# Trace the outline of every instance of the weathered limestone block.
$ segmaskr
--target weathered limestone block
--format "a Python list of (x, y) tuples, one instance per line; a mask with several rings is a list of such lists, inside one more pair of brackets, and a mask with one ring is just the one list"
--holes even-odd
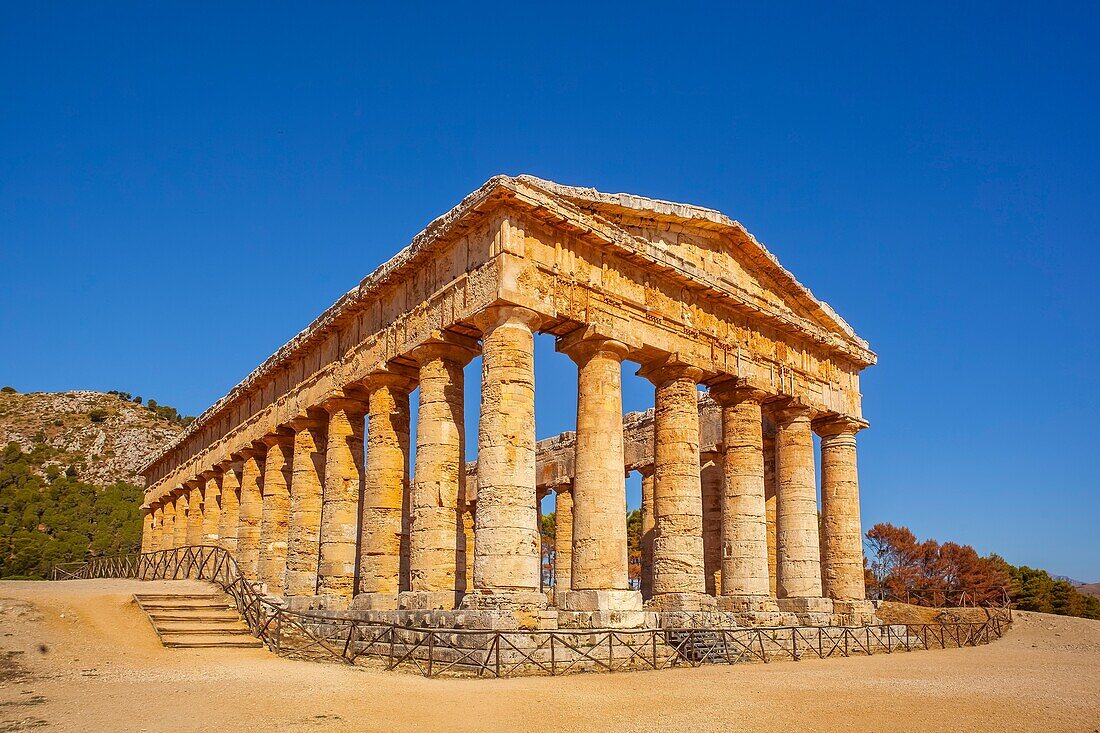
[(776, 478), (776, 443), (774, 425), (770, 420), (765, 420), (765, 425), (771, 424), (772, 430), (770, 436), (766, 431), (763, 440), (764, 470), (765, 504), (766, 512), (768, 557), (770, 595), (773, 599), (777, 597), (776, 508), (777, 483)]
[[(821, 574), (814, 456), (809, 408), (796, 403), (789, 403), (776, 410), (777, 494), (776, 545), (777, 557), (777, 594), (779, 599), (821, 599)], [(821, 610), (803, 603), (780, 603), (781, 610), (798, 611)]]
[(203, 534), (202, 543), (206, 545), (219, 545), (220, 509), (220, 493), (221, 489), (218, 474), (214, 471), (207, 471), (202, 474), (203, 485), (202, 489), (203, 497)]
[(555, 551), (554, 574), (554, 603), (558, 604), (558, 598), (571, 590), (572, 574), (573, 512), (573, 503), (572, 484), (561, 484), (555, 488)]
[(293, 450), (293, 437), (285, 434), (272, 434), (265, 437), (262, 441), (267, 448), (263, 472), (263, 506), (260, 532), (259, 579), (264, 585), (265, 591), (268, 595), (282, 596), (285, 589), (291, 473)]
[(401, 596), (401, 606), (407, 608), (452, 609), (467, 589), (464, 528), (459, 514), (461, 499), (465, 492), (464, 381), (463, 368), (476, 354), (472, 343), (465, 345), (450, 341), (448, 336), (440, 334), (437, 339), (417, 348), (411, 355), (419, 364), (419, 402), (417, 432), (416, 463), (411, 490), (409, 591)]
[(532, 508), (536, 500), (535, 476), (534, 370), (533, 330), (539, 322), (537, 314), (524, 308), (509, 306), (496, 306), (486, 310), (477, 321), (483, 333), (482, 360), (482, 390), (479, 432), (477, 508), (475, 518), (474, 590), (463, 599), (463, 607), (520, 607), (530, 613), (546, 606), (546, 598), (540, 591), (540, 560), (537, 549), (538, 530)]
[(402, 570), (402, 545), (408, 543), (408, 529), (404, 515), (405, 507), (409, 506), (410, 394), (416, 382), (406, 374), (382, 371), (373, 375), (364, 383), (368, 393), (368, 408), (366, 462), (360, 529), (359, 588), (354, 600), (354, 608), (396, 610), (403, 577), (407, 583), (408, 565)]
[(240, 463), (227, 460), (219, 464), (219, 479), (221, 483), (220, 498), (221, 506), (219, 528), (219, 542), (220, 546), (232, 553), (236, 552), (239, 521), (240, 495)]
[[(813, 425), (821, 440), (823, 557), (821, 562), (825, 597), (846, 601), (864, 601), (866, 594), (863, 568), (862, 537), (860, 519), (858, 474), (856, 464), (856, 433), (868, 424), (864, 421), (840, 416), (816, 420)], [(849, 613), (861, 613), (864, 609), (853, 609)]]
[(655, 533), (654, 492), (654, 469), (652, 464), (639, 467), (641, 478), (641, 502), (640, 577), (639, 588), (644, 600), (652, 599), (653, 589), (653, 545)]
[(185, 484), (188, 495), (188, 510), (187, 515), (188, 519), (186, 541), (186, 545), (197, 546), (203, 544), (203, 518), (202, 487), (203, 483), (201, 479), (197, 479)]
[(244, 578), (249, 581), (258, 581), (262, 518), (263, 514), (263, 473), (266, 456), (265, 449), (249, 448), (240, 452), (242, 459), (241, 467), (239, 520), (236, 555), (239, 567)]
[(320, 535), (327, 420), (327, 414), (324, 419), (304, 416), (292, 421), (289, 425), (294, 432), (288, 523), (288, 541), (285, 577), (285, 597), (313, 597), (317, 591), (317, 571), (320, 548)]
[(693, 610), (713, 605), (714, 599), (705, 595), (704, 564), (697, 385), (701, 373), (699, 368), (669, 360), (639, 371), (655, 385), (654, 507), (656, 524), (653, 551), (653, 597), (649, 602), (654, 609)]
[(153, 536), (155, 529), (155, 522), (154, 511), (151, 507), (143, 506), (141, 510), (142, 514), (143, 528), (140, 549), (141, 554), (155, 551), (155, 541)]
[(717, 452), (701, 453), (700, 478), (701, 482), (704, 558), (704, 576), (706, 592), (710, 595), (720, 595), (722, 571), (722, 507), (724, 477), (723, 456)]
[(626, 505), (621, 384), (621, 363), (628, 349), (620, 342), (596, 337), (562, 341), (558, 347), (578, 365), (578, 401), (572, 531), (571, 592), (555, 600), (560, 609), (582, 611), (615, 610), (641, 611), (641, 595), (629, 588), (626, 529), (624, 511)]
[(711, 394), (722, 407), (723, 443), (725, 447), (722, 507), (722, 584), (719, 606), (722, 610), (763, 612), (778, 610), (771, 596), (768, 562), (767, 522), (765, 496), (765, 474), (761, 402), (767, 396), (763, 391), (733, 382), (711, 389)]
[(170, 496), (165, 498), (160, 507), (162, 519), (162, 525), (160, 535), (160, 545), (159, 549), (164, 550), (172, 549), (176, 546), (175, 541), (175, 503), (172, 497)]
[(327, 608), (347, 607), (353, 595), (357, 558), (359, 499), (363, 484), (364, 418), (367, 408), (363, 400), (346, 397), (329, 399), (322, 405), (329, 415), (324, 480), (324, 493), (321, 520), (318, 592)]
[(157, 503), (153, 508), (153, 519), (151, 545), (151, 551), (155, 551), (167, 549), (164, 538), (164, 508), (161, 503)]

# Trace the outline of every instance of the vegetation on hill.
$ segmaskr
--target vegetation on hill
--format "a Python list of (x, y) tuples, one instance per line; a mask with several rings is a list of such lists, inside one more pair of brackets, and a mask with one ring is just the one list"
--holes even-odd
[(175, 409), (120, 392), (104, 393), (85, 391), (19, 394), (13, 387), (0, 388), (0, 577), (46, 577), (52, 563), (82, 560), (91, 555), (113, 555), (136, 551), (140, 547), (142, 482), (137, 470), (181, 432), (186, 421)]
[(160, 406), (152, 402), (143, 405), (125, 393), (105, 393), (89, 391), (74, 391), (59, 393), (20, 393), (9, 389), (0, 391), (0, 448), (11, 442), (17, 443), (23, 452), (41, 451), (40, 444), (49, 449), (37, 470), (45, 477), (47, 471), (76, 467), (83, 482), (99, 485), (108, 485), (118, 481), (141, 485), (140, 468), (181, 433), (184, 424), (174, 408)]
[(908, 528), (880, 522), (866, 533), (866, 573), (868, 593), (871, 597), (893, 597), (929, 605), (940, 603), (945, 597), (951, 602), (960, 602), (965, 592), (970, 602), (996, 598), (1001, 588), (1006, 589), (1016, 609), (1100, 619), (1100, 599), (1080, 592), (1066, 580), (1055, 580), (1045, 571), (1023, 566), (1013, 566), (995, 553), (981, 558), (972, 546), (928, 539), (920, 543)]
[(139, 508), (142, 500), (142, 488), (122, 481), (102, 487), (82, 481), (75, 465), (59, 471), (51, 465), (42, 470), (52, 451), (42, 442), (27, 454), (13, 441), (0, 452), (0, 578), (20, 577), (41, 578), (48, 576), (51, 564), (82, 560), (91, 555), (112, 555), (133, 552), (139, 550), (142, 526)]

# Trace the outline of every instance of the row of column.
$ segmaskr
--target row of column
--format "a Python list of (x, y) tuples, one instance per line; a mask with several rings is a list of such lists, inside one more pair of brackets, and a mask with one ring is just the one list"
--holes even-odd
[[(476, 353), (476, 341), (441, 333), (410, 353), (419, 369), (378, 373), (243, 450), (153, 507), (146, 524), (148, 549), (216, 542), (234, 551), (246, 577), (263, 582), (271, 594), (320, 599), (327, 608), (346, 605), (354, 596), (359, 607), (474, 608), (542, 605), (535, 465), (533, 332), (538, 326), (538, 316), (525, 308), (498, 305), (475, 320), (482, 333), (482, 378), (476, 511), (465, 503), (463, 368)], [(780, 598), (863, 598), (854, 434), (862, 424), (840, 419), (812, 421), (809, 408), (789, 401), (776, 404), (776, 595)], [(576, 468), (571, 495), (567, 588), (558, 587), (557, 606), (566, 610), (640, 609), (642, 596), (629, 585), (627, 562), (621, 368), (628, 347), (607, 338), (560, 339), (558, 347), (578, 364)], [(640, 371), (655, 387), (654, 459), (649, 527), (643, 527), (653, 572), (642, 584), (657, 608), (697, 608), (707, 596), (697, 398), (700, 369), (667, 359)], [(770, 594), (760, 404), (773, 396), (733, 379), (710, 390), (722, 408), (725, 451), (721, 498), (721, 594), (730, 608), (767, 608)], [(821, 564), (811, 430), (821, 433), (823, 460), (824, 573)], [(409, 393), (420, 384), (415, 479), (409, 488)]]
[[(353, 597), (358, 608), (454, 608), (463, 598), (473, 608), (546, 603), (541, 593), (535, 487), (533, 332), (539, 321), (532, 311), (512, 306), (491, 307), (476, 321), (482, 331), (482, 397), (478, 452), (480, 457), (478, 511), (465, 504), (463, 368), (477, 353), (475, 340), (441, 333), (408, 355), (419, 365), (416, 371), (397, 370), (378, 373), (233, 456), (150, 509), (143, 550), (216, 543), (234, 551), (245, 577), (264, 583), (268, 594), (308, 598), (327, 608), (346, 606)], [(420, 384), (414, 483), (409, 487), (410, 392)]]
[[(689, 365), (666, 362), (639, 371), (655, 385), (654, 465), (643, 474), (641, 595), (659, 609), (693, 609), (707, 606), (718, 585), (708, 567), (720, 567), (720, 607), (731, 610), (769, 611), (781, 605), (792, 610), (825, 609), (816, 599), (863, 600), (864, 588), (855, 435), (866, 423), (835, 415), (811, 421), (811, 408), (790, 399), (777, 397), (733, 379), (709, 390), (722, 409), (724, 459), (700, 468), (697, 392), (701, 371)], [(559, 607), (570, 608), (570, 595), (589, 589), (618, 590), (628, 588), (624, 512), (625, 503), (619, 363), (626, 352), (623, 345), (600, 338), (561, 346), (579, 365), (579, 390), (574, 483), (557, 491), (556, 596)], [(775, 453), (775, 590), (771, 588), (762, 406), (769, 399), (777, 426)], [(715, 530), (704, 526), (704, 502), (703, 479), (716, 483), (720, 541), (711, 549), (705, 541)], [(822, 538), (818, 532), (818, 510), (812, 432), (820, 434), (822, 454)]]

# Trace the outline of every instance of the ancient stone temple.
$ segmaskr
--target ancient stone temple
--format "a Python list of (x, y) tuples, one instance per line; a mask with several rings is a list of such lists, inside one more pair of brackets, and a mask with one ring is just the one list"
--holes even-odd
[[(871, 616), (864, 594), (856, 442), (862, 420), (859, 373), (877, 358), (842, 318), (805, 288), (740, 224), (711, 209), (560, 185), (528, 176), (494, 178), (424, 229), (412, 243), (350, 291), (195, 421), (178, 441), (146, 467), (144, 551), (218, 543), (234, 554), (243, 574), (290, 608), (371, 613), (383, 618), (434, 618), (440, 625), (624, 627), (661, 623), (666, 614), (704, 614), (711, 623), (862, 623)], [(536, 443), (534, 334), (548, 333), (577, 367), (577, 431)], [(632, 470), (643, 477), (641, 587), (628, 577), (625, 476)], [(482, 375), (476, 464), (465, 464), (463, 368), (480, 354)], [(550, 491), (557, 497), (556, 577), (544, 588), (538, 526), (540, 501)], [(654, 390), (654, 409), (623, 416), (620, 377), (624, 361), (635, 362)], [(409, 397), (419, 395), (413, 451)], [(820, 504), (813, 434), (820, 437)]]

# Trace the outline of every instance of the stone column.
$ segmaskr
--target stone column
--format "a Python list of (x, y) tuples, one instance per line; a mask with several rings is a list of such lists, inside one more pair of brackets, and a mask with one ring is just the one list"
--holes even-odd
[(571, 590), (572, 566), (573, 520), (573, 503), (572, 484), (563, 484), (555, 487), (555, 552), (554, 575), (554, 601), (557, 606), (560, 599)]
[(237, 560), (243, 577), (252, 583), (259, 580), (260, 539), (263, 509), (263, 470), (266, 454), (262, 448), (249, 448), (241, 451), (242, 460), (240, 486), (239, 522), (237, 537)]
[(294, 432), (288, 525), (288, 538), (285, 579), (285, 595), (289, 598), (311, 598), (316, 594), (325, 457), (327, 414), (324, 419), (302, 416), (291, 421), (289, 425)]
[(264, 585), (267, 595), (283, 596), (287, 557), (288, 523), (293, 443), (293, 437), (285, 434), (271, 434), (260, 440), (267, 448), (263, 472), (263, 505), (260, 532), (260, 550), (258, 566), (259, 579)]
[(174, 546), (178, 548), (188, 546), (189, 518), (189, 503), (190, 491), (185, 485), (176, 490), (177, 492), (175, 499), (175, 529)]
[(642, 611), (641, 594), (629, 586), (625, 511), (626, 502), (621, 385), (621, 362), (628, 352), (625, 344), (605, 338), (585, 338), (578, 341), (562, 340), (557, 347), (578, 365), (578, 398), (574, 478), (573, 486), (572, 578), (570, 592), (556, 599), (559, 609), (569, 611)]
[(776, 421), (777, 489), (776, 549), (777, 553), (777, 592), (780, 609), (786, 611), (831, 611), (831, 606), (822, 597), (819, 535), (814, 456), (809, 408), (792, 400), (782, 404), (774, 413)]
[(153, 515), (153, 536), (151, 550), (156, 551), (167, 549), (171, 544), (165, 542), (164, 527), (164, 504), (158, 503), (154, 506)]
[(143, 504), (141, 510), (143, 521), (143, 529), (140, 548), (140, 553), (148, 553), (154, 551), (154, 541), (153, 537), (154, 529), (154, 511), (152, 507)]
[(202, 488), (204, 483), (200, 478), (185, 484), (188, 494), (188, 514), (186, 544), (192, 546), (198, 546), (203, 544), (203, 519)]
[(220, 509), (220, 478), (216, 471), (210, 470), (200, 475), (203, 481), (203, 530), (202, 545), (219, 545)]
[(866, 599), (863, 565), (862, 536), (860, 521), (858, 476), (856, 462), (856, 433), (868, 425), (865, 421), (845, 416), (832, 416), (814, 421), (813, 428), (821, 438), (823, 555), (822, 559), (824, 595), (837, 601), (862, 601)]
[(160, 549), (165, 550), (173, 549), (176, 545), (175, 536), (176, 529), (175, 514), (176, 509), (174, 497), (171, 494), (163, 498), (161, 507), (162, 511), (163, 521), (161, 533), (161, 538)]
[(328, 413), (327, 441), (324, 480), (324, 493), (321, 518), (318, 594), (323, 597), (322, 604), (328, 609), (342, 609), (348, 607), (354, 592), (357, 561), (357, 544), (359, 528), (359, 501), (363, 484), (364, 421), (366, 406), (363, 400), (346, 396), (328, 399), (322, 405)]
[(638, 373), (655, 384), (654, 457), (655, 484), (654, 488), (655, 528), (652, 608), (659, 610), (697, 610), (714, 607), (716, 601), (705, 593), (700, 461), (698, 395), (697, 386), (702, 370), (689, 365), (668, 360), (653, 366), (648, 366)]
[(235, 554), (237, 547), (240, 499), (240, 464), (227, 459), (218, 465), (221, 483), (220, 502), (219, 544), (229, 552)]
[(722, 409), (723, 442), (725, 451), (722, 503), (722, 585), (719, 605), (723, 610), (761, 612), (778, 610), (771, 596), (769, 576), (765, 487), (765, 473), (761, 402), (767, 396), (763, 391), (732, 381), (709, 390)]
[(534, 369), (533, 332), (539, 322), (537, 314), (525, 308), (505, 305), (490, 307), (478, 317), (477, 324), (483, 332), (481, 406), (479, 431), (477, 508), (475, 518), (474, 590), (465, 596), (462, 606), (521, 610), (529, 613), (520, 620), (525, 626), (537, 622), (537, 618), (530, 613), (546, 606), (546, 598), (539, 590), (539, 560), (537, 552), (537, 529), (531, 508), (536, 500), (535, 473)]
[(722, 514), (721, 510), (724, 480), (724, 462), (721, 453), (707, 452), (702, 454), (700, 472), (702, 500), (705, 587), (708, 595), (717, 596), (720, 592), (723, 567), (722, 562)]
[(416, 382), (405, 374), (386, 372), (371, 375), (365, 383), (368, 394), (368, 409), (365, 474), (360, 526), (359, 569), (359, 585), (354, 600), (354, 608), (393, 610), (398, 607), (398, 594), (402, 589), (402, 538), (407, 529), (404, 525), (403, 510), (409, 499), (410, 409), (409, 394)]
[(640, 565), (640, 574), (639, 585), (643, 600), (649, 600), (653, 594), (653, 545), (655, 530), (654, 493), (654, 469), (652, 464), (638, 468), (641, 478), (642, 501), (641, 510)]
[(775, 425), (768, 417), (763, 420), (764, 428), (763, 449), (764, 463), (764, 477), (765, 497), (770, 595), (773, 599), (777, 597), (776, 512), (776, 476)]
[(409, 591), (401, 593), (400, 604), (402, 608), (453, 609), (466, 591), (465, 558), (459, 563), (459, 537), (461, 533), (460, 500), (465, 490), (464, 383), (463, 368), (477, 352), (458, 344), (437, 340), (416, 348), (410, 355), (419, 363), (419, 402), (415, 467), (411, 489), (409, 535)]

